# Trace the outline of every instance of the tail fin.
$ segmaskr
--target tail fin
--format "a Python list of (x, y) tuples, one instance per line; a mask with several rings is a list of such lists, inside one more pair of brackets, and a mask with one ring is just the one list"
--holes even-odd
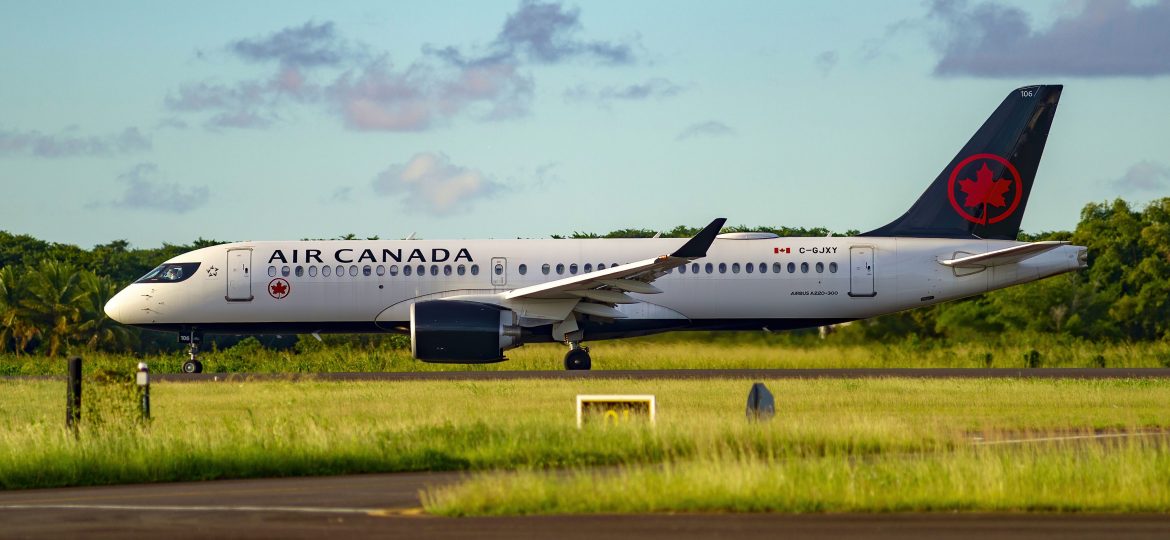
[(1062, 85), (1042, 85), (1020, 88), (1012, 91), (982, 126), (906, 213), (886, 226), (864, 233), (860, 236), (1016, 239), (1033, 182), (1062, 90)]

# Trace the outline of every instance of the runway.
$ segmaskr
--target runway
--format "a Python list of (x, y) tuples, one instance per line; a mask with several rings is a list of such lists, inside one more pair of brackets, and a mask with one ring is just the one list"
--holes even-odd
[(523, 537), (555, 537), (562, 540), (609, 538), (657, 538), (680, 540), (705, 538), (792, 537), (817, 539), (850, 538), (884, 540), (912, 538), (951, 539), (1008, 539), (1045, 537), (1066, 540), (1112, 537), (1160, 539), (1170, 537), (1170, 515), (940, 514), (682, 514), (553, 516), (485, 518), (439, 518), (423, 514), (417, 496), (423, 487), (457, 481), (462, 473), (402, 473), (333, 477), (236, 480), (0, 492), (0, 537), (170, 538), (319, 538), (329, 534), (347, 538), (378, 537), (457, 539), (499, 539)]
[(618, 370), (567, 371), (561, 370), (539, 371), (474, 371), (406, 372), (319, 373), (307, 374), (233, 374), (213, 373), (191, 374), (152, 374), (154, 381), (182, 382), (305, 381), (455, 381), (518, 380), (664, 379), (673, 380), (736, 379), (768, 380), (785, 379), (920, 378), (926, 379), (977, 378), (1090, 379), (1170, 378), (1170, 369), (1160, 368), (1039, 368), (1035, 369), (933, 368), (868, 368), (864, 369), (734, 369)]

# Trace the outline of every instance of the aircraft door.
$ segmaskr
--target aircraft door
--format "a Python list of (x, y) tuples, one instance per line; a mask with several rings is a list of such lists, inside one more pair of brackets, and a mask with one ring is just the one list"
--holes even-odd
[(876, 296), (873, 264), (874, 260), (874, 250), (872, 246), (851, 246), (850, 251), (850, 288), (849, 297), (871, 297)]
[(227, 255), (227, 289), (226, 300), (234, 302), (244, 302), (253, 300), (251, 285), (250, 265), (252, 249), (230, 249)]
[(491, 259), (491, 278), (493, 286), (505, 286), (507, 283), (507, 258), (497, 257)]

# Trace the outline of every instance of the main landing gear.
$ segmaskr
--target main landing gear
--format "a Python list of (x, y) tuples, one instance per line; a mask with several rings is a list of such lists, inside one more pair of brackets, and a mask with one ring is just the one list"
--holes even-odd
[(179, 338), (180, 342), (187, 342), (189, 359), (182, 364), (182, 371), (185, 373), (202, 373), (203, 369), (202, 363), (198, 360), (199, 346), (201, 339), (201, 335), (194, 330), (186, 334), (180, 334)]
[(564, 365), (566, 370), (591, 370), (591, 360), (588, 348), (581, 346), (579, 341), (568, 341), (570, 349), (566, 354), (564, 360)]

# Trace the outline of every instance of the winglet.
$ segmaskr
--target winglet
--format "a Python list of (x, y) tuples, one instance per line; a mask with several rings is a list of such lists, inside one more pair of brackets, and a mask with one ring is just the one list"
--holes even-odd
[(707, 250), (720, 232), (727, 218), (717, 218), (671, 255), (672, 257), (687, 258), (698, 258), (705, 257)]

